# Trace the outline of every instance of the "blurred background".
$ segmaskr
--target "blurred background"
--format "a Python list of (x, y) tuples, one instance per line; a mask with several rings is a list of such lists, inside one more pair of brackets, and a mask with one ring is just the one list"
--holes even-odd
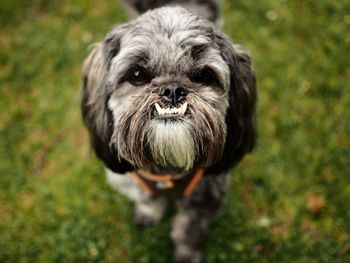
[[(245, 1), (225, 1), (222, 10), (225, 22), (224, 30), (230, 37), (250, 50), (257, 74), (259, 135), (257, 147), (232, 173), (231, 190), (221, 215), (212, 227), (208, 239), (206, 253), (207, 262), (350, 262), (350, 94), (349, 90), (350, 60), (350, 2), (345, 0), (296, 1), (280, 0)], [(117, 1), (71, 0), (2, 0), (0, 4), (0, 262), (169, 262), (172, 251), (169, 235), (172, 210), (161, 224), (143, 231), (135, 230), (132, 223), (132, 205), (127, 199), (112, 191), (106, 183), (103, 166), (94, 156), (89, 146), (87, 133), (82, 125), (79, 108), (79, 91), (81, 66), (91, 44), (102, 40), (113, 25), (127, 20), (126, 13)]]

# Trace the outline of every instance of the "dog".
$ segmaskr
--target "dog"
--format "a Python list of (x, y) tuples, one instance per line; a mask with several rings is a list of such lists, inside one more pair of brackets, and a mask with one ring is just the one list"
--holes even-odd
[(229, 184), (228, 171), (252, 150), (256, 140), (256, 81), (249, 54), (239, 45), (234, 43), (218, 29), (218, 4), (214, 1), (125, 0), (124, 4), (135, 19), (115, 27), (110, 31), (102, 42), (96, 44), (84, 63), (81, 102), (82, 117), (90, 136), (91, 144), (98, 158), (104, 162), (108, 181), (112, 187), (135, 202), (134, 219), (136, 226), (143, 227), (160, 222), (169, 199), (176, 200), (177, 212), (173, 220), (171, 235), (174, 245), (174, 262), (199, 262), (203, 261), (202, 248), (210, 221), (217, 216)]

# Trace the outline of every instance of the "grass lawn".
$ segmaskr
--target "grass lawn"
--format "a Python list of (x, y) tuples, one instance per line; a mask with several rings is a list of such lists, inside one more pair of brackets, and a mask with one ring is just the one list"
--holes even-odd
[[(350, 9), (350, 3), (345, 0), (296, 1), (278, 0), (246, 1), (226, 1), (222, 11), (225, 19), (224, 31), (251, 51), (256, 70), (259, 95), (258, 111), (259, 127), (259, 140), (254, 152), (232, 171), (231, 191), (220, 217), (213, 225), (207, 243), (206, 257), (208, 262), (350, 262)], [(81, 122), (79, 108), (79, 91), (81, 66), (91, 44), (102, 39), (113, 24), (126, 21), (126, 13), (116, 1), (1, 0), (0, 8), (0, 262), (170, 262), (172, 247), (168, 234), (170, 230), (171, 211), (161, 224), (143, 231), (136, 230), (132, 223), (132, 204), (109, 188), (105, 181), (103, 165), (95, 158), (89, 147), (87, 134)]]

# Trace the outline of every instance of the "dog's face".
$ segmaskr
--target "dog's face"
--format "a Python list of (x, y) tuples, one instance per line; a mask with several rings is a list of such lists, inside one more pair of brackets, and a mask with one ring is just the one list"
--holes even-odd
[(255, 80), (250, 67), (250, 59), (248, 55), (230, 43), (210, 22), (193, 15), (184, 9), (167, 7), (154, 10), (143, 15), (133, 22), (119, 26), (110, 32), (102, 45), (97, 46), (85, 63), (82, 107), (85, 123), (89, 129), (96, 154), (114, 171), (133, 169), (130, 167), (181, 173), (197, 168), (227, 169), (251, 149), (255, 139)]

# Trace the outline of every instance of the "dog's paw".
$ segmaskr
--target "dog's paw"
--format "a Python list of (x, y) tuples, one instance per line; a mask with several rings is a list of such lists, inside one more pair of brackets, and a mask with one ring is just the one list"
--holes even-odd
[(149, 226), (156, 225), (154, 224), (158, 223), (158, 220), (148, 215), (146, 215), (136, 210), (135, 209), (134, 216), (134, 222), (135, 226), (141, 229), (143, 229)]
[(187, 249), (183, 249), (179, 248), (181, 249), (176, 249), (174, 257), (174, 262), (177, 263), (201, 263), (202, 261), (202, 253), (198, 250), (193, 250), (186, 248)]

